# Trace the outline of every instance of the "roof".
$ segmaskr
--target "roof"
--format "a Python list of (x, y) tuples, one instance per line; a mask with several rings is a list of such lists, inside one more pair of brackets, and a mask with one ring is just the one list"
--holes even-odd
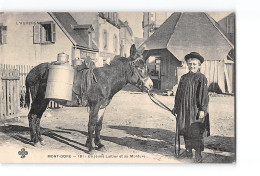
[(68, 36), (72, 42), (75, 46), (81, 47), (84, 49), (90, 50), (98, 52), (98, 49), (96, 45), (91, 41), (92, 43), (90, 47), (88, 41), (88, 36), (84, 31), (85, 28), (87, 31), (93, 29), (92, 25), (89, 24), (85, 25), (78, 25), (74, 18), (67, 12), (51, 12), (53, 13), (49, 13), (54, 19), (60, 27)]
[(194, 51), (199, 53), (203, 56), (205, 60), (222, 60), (226, 59), (229, 52), (234, 47), (225, 34), (219, 25), (210, 16), (205, 13), (199, 12), (188, 12), (182, 13), (178, 12), (173, 14), (139, 47), (145, 47), (145, 50), (162, 49), (166, 48), (179, 60), (184, 60), (184, 56), (189, 53)]
[(108, 19), (104, 13), (106, 12), (98, 12), (98, 16), (103, 19), (106, 20), (106, 21), (119, 29), (120, 29), (120, 26), (114, 21), (112, 21), (109, 17)]
[(219, 20), (217, 21), (219, 22), (226, 19), (228, 17), (235, 16), (235, 14), (236, 13), (232, 12), (231, 13)]
[(91, 24), (87, 24), (85, 25), (73, 25), (73, 29), (76, 30), (74, 29), (79, 30), (83, 30), (94, 31), (94, 29), (92, 25)]
[(133, 31), (132, 30), (128, 24), (128, 22), (127, 21), (123, 22), (119, 19), (118, 20), (119, 26), (122, 27), (126, 27), (126, 28), (132, 37), (133, 34)]
[[(228, 27), (224, 25), (227, 25), (227, 18), (231, 17), (235, 17), (235, 13), (233, 12), (223, 18), (217, 22), (217, 23), (223, 31), (226, 31), (224, 29)], [(224, 32), (226, 35), (232, 43), (234, 46), (235, 41), (234, 37), (234, 33), (233, 35), (229, 35), (225, 32)], [(235, 26), (234, 27), (235, 29)]]
[(134, 38), (134, 42), (136, 46), (137, 47), (138, 47), (142, 44), (143, 40), (143, 38), (134, 37), (136, 38)]

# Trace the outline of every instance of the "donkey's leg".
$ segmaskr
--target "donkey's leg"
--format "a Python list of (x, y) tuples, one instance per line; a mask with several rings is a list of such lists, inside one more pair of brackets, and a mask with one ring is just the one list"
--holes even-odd
[(96, 105), (90, 107), (89, 119), (88, 128), (88, 137), (86, 143), (87, 148), (88, 146), (89, 152), (93, 150), (93, 137), (97, 121), (98, 113), (100, 106), (100, 104), (96, 104)]
[(38, 137), (39, 141), (41, 145), (45, 145), (45, 143), (42, 137), (41, 138), (40, 125), (40, 121), (43, 113), (46, 109), (49, 103), (49, 100), (44, 99), (42, 102), (40, 111), (37, 115), (36, 124), (36, 134)]
[(34, 99), (31, 105), (31, 108), (28, 116), (29, 120), (31, 117), (31, 127), (32, 141), (36, 147), (40, 146), (40, 143), (44, 144), (43, 140), (40, 133), (40, 120), (44, 111), (45, 111), (49, 102), (49, 100), (44, 99), (46, 86), (43, 84), (38, 87), (37, 94)]
[(33, 135), (32, 124), (32, 114), (29, 113), (28, 116), (29, 125), (30, 133), (30, 142), (33, 142), (34, 138), (33, 140), (34, 137)]
[(95, 141), (94, 139), (95, 145), (96, 145), (98, 150), (102, 150), (104, 149), (104, 145), (101, 142), (100, 138), (100, 134), (102, 127), (102, 123), (104, 115), (105, 109), (107, 108), (102, 108), (104, 109), (99, 109), (98, 115), (97, 122), (95, 130)]
[[(32, 114), (34, 110), (32, 106), (32, 104), (30, 110), (30, 111), (28, 115), (29, 126), (30, 132), (30, 142), (34, 142), (35, 138), (35, 134), (34, 136), (35, 130), (33, 130), (33, 124), (31, 124), (35, 122), (32, 122)], [(32, 86), (29, 88), (31, 93), (32, 103), (35, 101), (39, 85), (40, 84), (35, 84), (37, 85)]]
[(30, 123), (31, 131), (31, 140), (35, 146), (36, 146), (36, 145), (38, 142), (38, 138), (36, 132), (36, 119), (37, 115), (29, 113), (28, 118), (30, 118), (31, 124)]

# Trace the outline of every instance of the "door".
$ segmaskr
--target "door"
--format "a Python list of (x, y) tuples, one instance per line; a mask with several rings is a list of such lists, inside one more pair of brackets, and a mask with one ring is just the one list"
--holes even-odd
[(161, 86), (161, 90), (165, 90), (166, 89), (168, 85), (167, 84), (168, 80), (167, 73), (167, 67), (168, 69), (167, 64), (167, 58), (165, 57), (161, 57), (160, 66), (160, 74)]

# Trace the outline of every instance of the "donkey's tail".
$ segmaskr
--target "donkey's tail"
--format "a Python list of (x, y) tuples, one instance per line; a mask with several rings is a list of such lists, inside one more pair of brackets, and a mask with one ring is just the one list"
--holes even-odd
[(29, 110), (30, 104), (30, 98), (29, 85), (27, 78), (25, 83), (26, 85), (25, 101), (25, 103)]

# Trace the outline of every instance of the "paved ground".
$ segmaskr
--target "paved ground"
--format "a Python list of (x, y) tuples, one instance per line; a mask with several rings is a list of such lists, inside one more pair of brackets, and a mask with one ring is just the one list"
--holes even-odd
[[(46, 145), (36, 149), (29, 141), (29, 132), (27, 119), (25, 115), (27, 113), (24, 109), (21, 117), (14, 119), (0, 122), (0, 161), (4, 160), (7, 162), (27, 162), (34, 163), (38, 162), (87, 163), (99, 162), (104, 163), (108, 162), (117, 163), (127, 163), (131, 162), (138, 163), (192, 163), (193, 159), (175, 159), (174, 154), (175, 120), (172, 114), (158, 107), (152, 103), (147, 94), (138, 91), (130, 86), (116, 94), (106, 111), (103, 123), (103, 129), (101, 133), (103, 143), (106, 147), (106, 151), (96, 151), (90, 155), (84, 146), (86, 139), (88, 119), (88, 113), (87, 108), (71, 108), (49, 109), (45, 112), (41, 122), (42, 130)], [(234, 96), (211, 96), (209, 110), (210, 114), (211, 132), (211, 136), (204, 139), (206, 148), (203, 154), (203, 163), (231, 163), (235, 162), (235, 143)], [(172, 109), (175, 96), (162, 96), (160, 93), (155, 96)], [(28, 153), (23, 159), (18, 153), (23, 147)], [(181, 142), (183, 148), (183, 141)]]

